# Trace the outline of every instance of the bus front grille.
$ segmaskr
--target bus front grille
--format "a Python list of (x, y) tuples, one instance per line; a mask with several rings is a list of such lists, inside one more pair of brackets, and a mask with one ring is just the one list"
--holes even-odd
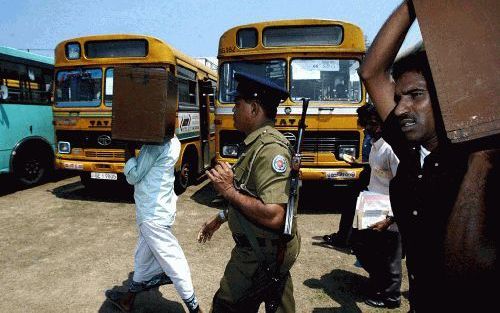
[(85, 150), (85, 157), (90, 158), (107, 159), (111, 159), (124, 158), (124, 153), (122, 152), (109, 151), (101, 150)]

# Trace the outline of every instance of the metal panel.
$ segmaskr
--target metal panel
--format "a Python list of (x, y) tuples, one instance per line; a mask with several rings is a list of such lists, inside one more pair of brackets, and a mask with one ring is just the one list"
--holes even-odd
[(500, 14), (500, 0), (413, 0), (437, 91), (441, 110), (448, 137), (454, 142), (467, 141), (500, 133), (500, 36), (499, 32)]

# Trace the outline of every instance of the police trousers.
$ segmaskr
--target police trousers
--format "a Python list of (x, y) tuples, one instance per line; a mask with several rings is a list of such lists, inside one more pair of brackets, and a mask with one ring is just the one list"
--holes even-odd
[[(246, 294), (252, 292), (252, 278), (259, 266), (259, 262), (251, 247), (241, 247), (237, 245), (233, 248), (230, 259), (225, 269), (224, 275), (220, 282), (220, 288), (216, 293), (213, 300), (211, 313), (253, 313), (258, 312), (260, 303), (253, 307), (247, 307), (243, 312), (240, 308), (236, 308), (236, 303)], [(297, 233), (292, 240), (287, 243), (283, 264), (280, 267), (280, 273), (286, 276), (286, 281), (280, 304), (276, 312), (285, 313), (291, 313), (295, 312), (295, 302), (293, 294), (293, 286), (292, 279), (289, 272), (295, 262), (300, 250), (300, 237)], [(274, 270), (276, 267), (276, 260), (277, 246), (268, 245), (260, 248), (268, 262)]]

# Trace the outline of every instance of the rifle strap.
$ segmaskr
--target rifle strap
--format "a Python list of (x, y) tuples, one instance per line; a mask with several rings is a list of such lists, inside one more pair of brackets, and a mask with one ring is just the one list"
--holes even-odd
[(252, 157), (248, 168), (246, 177), (242, 178), (240, 183), (238, 187), (244, 190), (254, 197), (258, 197), (248, 190), (246, 186), (247, 186), (250, 176), (251, 175), (253, 166), (256, 159), (259, 154), (264, 147), (270, 144), (278, 144), (287, 149), (293, 154), (292, 151), (289, 146), (284, 143), (280, 141), (277, 140), (272, 142), (262, 144), (259, 148), (257, 148), (251, 157)]
[(245, 233), (246, 236), (256, 256), (260, 263), (265, 263), (265, 259), (264, 255), (261, 250), (258, 243), (254, 232), (249, 224), (250, 222), (237, 210), (239, 209), (234, 209), (235, 214), (240, 225)]
[[(260, 263), (266, 263), (265, 257), (262, 252), (258, 243), (254, 232), (249, 224), (249, 221), (235, 208), (234, 211), (238, 221), (240, 224), (257, 258)], [(278, 245), (277, 249), (276, 264), (276, 268), (275, 275), (279, 276), (280, 272), (280, 268), (283, 263), (286, 250), (287, 241), (284, 236), (281, 236)]]

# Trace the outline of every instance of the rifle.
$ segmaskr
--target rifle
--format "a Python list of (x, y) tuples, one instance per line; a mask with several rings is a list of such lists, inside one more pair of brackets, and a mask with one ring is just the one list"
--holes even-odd
[(306, 114), (309, 103), (310, 98), (302, 98), (303, 105), (302, 106), (302, 112), (300, 120), (298, 124), (298, 134), (294, 149), (295, 151), (294, 155), (292, 159), (290, 179), (290, 194), (288, 202), (284, 230), (284, 236), (292, 236), (293, 217), (295, 208), (295, 204), (297, 197), (299, 184), (300, 180), (299, 176), (301, 161), (301, 147), (303, 136), (306, 126), (305, 122)]

